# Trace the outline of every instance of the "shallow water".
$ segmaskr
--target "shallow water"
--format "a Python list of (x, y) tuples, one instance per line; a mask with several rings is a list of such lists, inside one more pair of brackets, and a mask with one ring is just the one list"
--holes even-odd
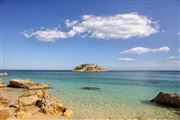
[[(180, 71), (116, 71), (100, 73), (79, 73), (68, 71), (26, 71), (21, 70), (17, 71), (13, 70), (10, 71), (6, 71), (11, 76), (5, 77), (5, 82), (12, 78), (30, 79), (39, 82), (47, 83), (53, 88), (49, 90), (55, 95), (60, 98), (63, 103), (67, 106), (72, 109), (74, 113), (72, 119), (94, 119), (98, 120), (111, 119), (138, 119), (142, 118), (147, 119), (147, 118), (154, 119), (163, 119), (180, 120), (180, 111), (178, 110), (160, 106), (148, 102), (161, 91), (165, 92), (178, 93), (180, 94)], [(87, 90), (79, 89), (86, 86), (94, 86), (100, 88), (100, 90)]]

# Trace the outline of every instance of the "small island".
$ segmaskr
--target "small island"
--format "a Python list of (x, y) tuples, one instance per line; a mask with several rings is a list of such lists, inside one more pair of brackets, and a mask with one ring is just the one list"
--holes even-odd
[(100, 66), (97, 64), (82, 64), (80, 65), (76, 67), (75, 67), (73, 71), (78, 72), (106, 72), (109, 70), (104, 69)]

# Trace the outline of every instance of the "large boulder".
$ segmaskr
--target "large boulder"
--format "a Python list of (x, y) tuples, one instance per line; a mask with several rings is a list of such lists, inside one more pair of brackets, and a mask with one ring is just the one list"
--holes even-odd
[(38, 100), (41, 100), (42, 96), (43, 98), (44, 92), (45, 91), (40, 90), (37, 90), (33, 91), (28, 91), (24, 93), (20, 96), (18, 98), (18, 104), (22, 106), (26, 106), (35, 105)]
[(155, 98), (151, 100), (151, 102), (163, 105), (170, 106), (168, 107), (180, 108), (180, 96), (177, 94), (172, 94), (168, 93), (160, 92)]
[(37, 95), (31, 95), (33, 96), (26, 97), (22, 97), (18, 98), (18, 104), (24, 106), (35, 105), (36, 103), (39, 99)]
[(8, 74), (6, 73), (0, 72), (0, 77), (8, 76)]
[(45, 93), (41, 100), (40, 100), (35, 104), (41, 109), (41, 113), (42, 112), (45, 114), (53, 114), (51, 115), (63, 114), (65, 112), (65, 108), (61, 102), (55, 97), (53, 96), (49, 93), (45, 92)]
[(33, 82), (32, 80), (28, 80), (16, 79), (12, 79), (9, 81), (9, 85), (7, 86), (11, 87), (24, 88), (31, 90), (34, 89), (44, 89), (48, 88), (48, 85), (46, 84)]
[(0, 120), (7, 120), (10, 116), (10, 114), (8, 110), (4, 109), (2, 110), (0, 110)]
[(96, 64), (82, 64), (74, 68), (74, 71), (77, 72), (106, 72), (109, 70), (104, 69), (98, 65)]

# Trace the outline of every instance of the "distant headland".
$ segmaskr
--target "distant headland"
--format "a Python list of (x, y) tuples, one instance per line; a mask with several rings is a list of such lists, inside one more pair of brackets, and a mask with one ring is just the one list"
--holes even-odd
[(97, 64), (82, 64), (80, 65), (76, 67), (75, 67), (73, 71), (78, 72), (105, 72), (109, 71), (103, 68)]

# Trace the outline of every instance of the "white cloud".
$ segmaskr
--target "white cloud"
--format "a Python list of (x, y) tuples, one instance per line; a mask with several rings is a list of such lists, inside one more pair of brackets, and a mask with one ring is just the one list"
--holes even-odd
[(39, 40), (42, 41), (49, 42), (53, 42), (58, 39), (63, 39), (67, 38), (72, 37), (76, 34), (73, 30), (71, 30), (67, 32), (63, 32), (59, 30), (56, 28), (54, 29), (49, 29), (39, 30), (35, 32), (23, 32), (24, 36), (27, 38), (33, 37), (33, 36)]
[(167, 52), (171, 49), (170, 48), (166, 46), (167, 47), (153, 48), (155, 49), (150, 48), (140, 47), (136, 47), (126, 50), (125, 50), (122, 52), (120, 53), (123, 54), (129, 53), (134, 54), (140, 54), (152, 52), (154, 53), (157, 52)]
[(171, 57), (167, 57), (167, 59), (177, 59), (179, 57), (173, 56), (169, 56)]
[(135, 59), (131, 58), (118, 58), (119, 61), (135, 61)]
[(180, 32), (178, 32), (178, 35), (180, 35)]
[(87, 15), (83, 15), (81, 19), (79, 20), (73, 20), (71, 21), (67, 19), (65, 22), (66, 25), (69, 29), (69, 31), (65, 32), (58, 29), (49, 29), (39, 30), (32, 32), (27, 32), (23, 33), (25, 37), (29, 38), (30, 37), (34, 37), (42, 41), (48, 41), (46, 42), (54, 41), (58, 39), (62, 39), (74, 37), (76, 35), (88, 34), (87, 35), (87, 37), (91, 37), (99, 39), (126, 39), (134, 37), (144, 37), (149, 36), (159, 31), (159, 25), (155, 22), (145, 16), (140, 15), (137, 13), (127, 13), (125, 14), (119, 14), (111, 16), (103, 16)]
[(73, 20), (71, 21), (68, 19), (65, 20), (65, 24), (67, 27), (71, 27), (77, 24), (78, 22), (78, 20)]

